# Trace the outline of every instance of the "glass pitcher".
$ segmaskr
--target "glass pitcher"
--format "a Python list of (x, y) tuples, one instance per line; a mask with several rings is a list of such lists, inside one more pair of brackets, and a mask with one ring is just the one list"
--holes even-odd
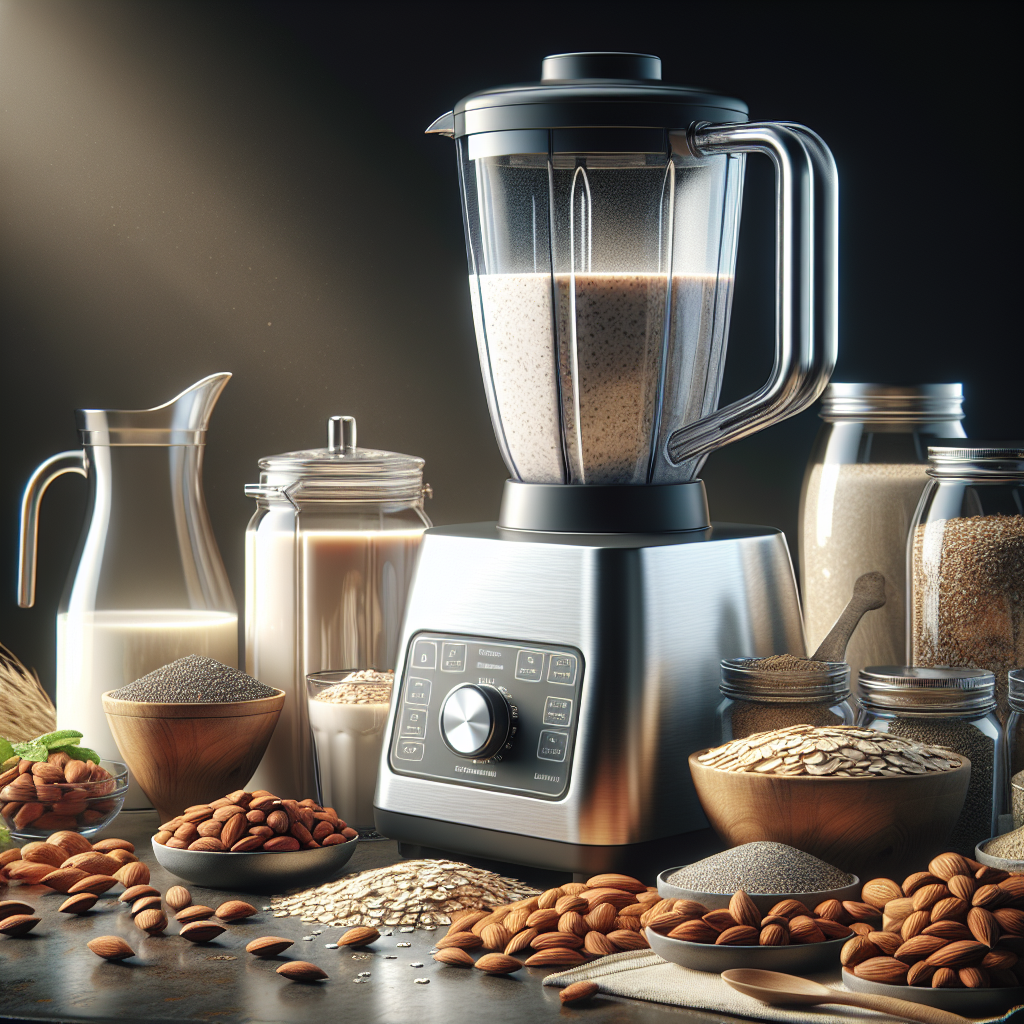
[[(90, 511), (57, 616), (57, 727), (81, 730), (85, 742), (106, 759), (119, 757), (101, 705), (101, 696), (189, 653), (206, 656), (237, 668), (238, 648), (237, 609), (207, 513), (201, 478), (206, 429), (214, 406), (231, 374), (221, 373), (204, 378), (164, 405), (145, 410), (77, 410), (76, 417), (84, 449), (61, 453), (40, 465), (27, 484), (22, 503), (18, 602), (23, 608), (34, 605), (39, 504), (49, 484), (63, 473), (79, 473), (90, 483)], [(148, 799), (133, 782), (124, 807), (147, 807)]]
[[(711, 450), (806, 408), (823, 389), (836, 358), (837, 179), (834, 162), (825, 144), (805, 127), (779, 123), (746, 123), (746, 104), (701, 90), (663, 84), (659, 58), (627, 53), (574, 53), (546, 57), (540, 83), (487, 90), (465, 98), (427, 130), (457, 139), (475, 326), (488, 406), (501, 453), (514, 480), (521, 482), (618, 485), (691, 482)], [(775, 366), (767, 383), (753, 395), (718, 411), (734, 279), (745, 154), (749, 152), (765, 152), (776, 166), (778, 288)]]

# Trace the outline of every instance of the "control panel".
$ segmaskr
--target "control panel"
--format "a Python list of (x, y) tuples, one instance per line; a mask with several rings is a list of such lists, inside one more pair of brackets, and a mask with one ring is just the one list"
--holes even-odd
[(395, 698), (398, 704), (389, 750), (389, 764), (395, 773), (554, 799), (562, 797), (568, 788), (584, 667), (581, 653), (576, 648), (507, 641), (491, 638), (422, 632), (412, 636)]

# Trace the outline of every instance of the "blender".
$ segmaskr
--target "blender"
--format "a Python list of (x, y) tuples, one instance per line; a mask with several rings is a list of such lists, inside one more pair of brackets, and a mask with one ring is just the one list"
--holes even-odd
[[(579, 873), (618, 869), (707, 827), (686, 767), (688, 754), (717, 740), (715, 714), (722, 657), (805, 651), (799, 604), (788, 547), (778, 529), (711, 523), (700, 468), (710, 451), (803, 410), (821, 393), (835, 364), (837, 341), (837, 175), (830, 152), (817, 135), (797, 124), (748, 121), (745, 103), (709, 91), (665, 84), (657, 56), (622, 53), (570, 53), (544, 59), (541, 82), (486, 90), (466, 97), (427, 130), (455, 140), (467, 242), (470, 291), (484, 387), (498, 445), (509, 472), (497, 521), (433, 528), (424, 537), (403, 624), (396, 683), (374, 799), (377, 829), (405, 843)], [(777, 290), (774, 368), (763, 387), (739, 401), (718, 409), (733, 289), (745, 154), (765, 153), (776, 166)]]

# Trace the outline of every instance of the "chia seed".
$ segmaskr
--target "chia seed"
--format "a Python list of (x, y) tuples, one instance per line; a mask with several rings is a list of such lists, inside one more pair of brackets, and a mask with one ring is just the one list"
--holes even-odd
[(113, 698), (126, 701), (164, 703), (223, 703), (264, 699), (276, 695), (277, 691), (243, 672), (207, 657), (190, 655), (153, 671), (109, 695)]
[(732, 894), (741, 888), (749, 894), (773, 894), (784, 895), (828, 891), (852, 884), (855, 877), (805, 852), (781, 843), (762, 841), (742, 845), (684, 867), (667, 878), (670, 884), (695, 892), (722, 894)]

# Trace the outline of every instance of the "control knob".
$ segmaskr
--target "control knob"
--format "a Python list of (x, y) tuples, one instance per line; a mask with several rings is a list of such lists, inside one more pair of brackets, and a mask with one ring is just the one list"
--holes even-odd
[(461, 757), (481, 760), (489, 758), (502, 749), (508, 739), (511, 723), (510, 708), (501, 693), (491, 685), (466, 683), (458, 686), (449, 692), (440, 710), (440, 730), (443, 741), (452, 752)]

